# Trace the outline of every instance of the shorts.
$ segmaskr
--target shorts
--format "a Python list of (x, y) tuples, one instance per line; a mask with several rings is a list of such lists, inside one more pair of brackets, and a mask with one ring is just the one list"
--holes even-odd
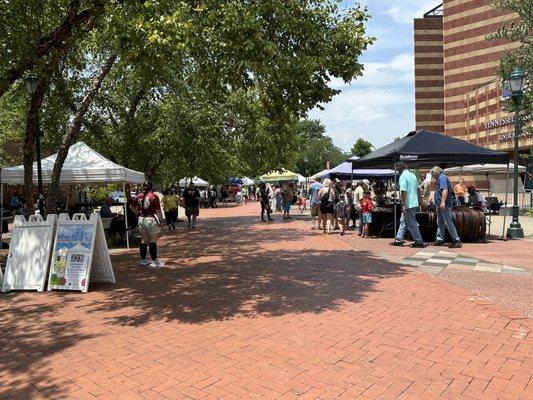
[(372, 223), (372, 213), (364, 213), (361, 218), (361, 222), (364, 224), (368, 224)]
[(291, 208), (292, 203), (290, 202), (286, 202), (286, 204), (285, 202), (283, 206), (284, 210), (284, 211), (288, 212), (292, 209)]
[(315, 204), (311, 206), (311, 216), (320, 216), (320, 204)]
[(156, 219), (152, 217), (139, 217), (138, 220), (139, 231), (143, 240), (147, 243), (156, 242), (157, 238), (161, 231), (160, 225), (159, 227)]
[(197, 206), (187, 206), (185, 209), (185, 213), (187, 217), (194, 216), (198, 216), (199, 214), (199, 207)]

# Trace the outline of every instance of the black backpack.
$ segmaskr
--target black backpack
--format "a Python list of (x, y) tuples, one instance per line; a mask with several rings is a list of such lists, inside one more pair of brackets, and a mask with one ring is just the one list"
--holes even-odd
[(329, 199), (330, 191), (332, 189), (328, 188), (328, 191), (323, 193), (321, 200), (321, 206), (325, 206), (324, 207), (328, 206), (329, 203), (331, 203)]

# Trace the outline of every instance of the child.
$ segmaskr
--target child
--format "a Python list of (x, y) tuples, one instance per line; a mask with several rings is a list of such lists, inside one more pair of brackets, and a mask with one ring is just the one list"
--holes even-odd
[(301, 195), (299, 195), (297, 205), (298, 203), (300, 213), (302, 213), (307, 209), (306, 204), (306, 198)]
[(371, 192), (365, 189), (363, 198), (361, 201), (361, 215), (362, 213), (361, 221), (363, 224), (363, 228), (362, 237), (369, 238), (368, 229), (369, 229), (369, 225), (372, 221), (372, 212), (373, 204), (370, 198)]
[(336, 216), (341, 227), (341, 235), (345, 235), (346, 220), (348, 212), (348, 205), (346, 202), (345, 195), (341, 194), (339, 198), (339, 202), (335, 205)]

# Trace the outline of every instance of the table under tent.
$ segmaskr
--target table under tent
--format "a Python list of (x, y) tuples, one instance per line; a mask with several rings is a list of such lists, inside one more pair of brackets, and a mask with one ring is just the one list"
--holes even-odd
[[(71, 185), (101, 183), (102, 184), (117, 183), (121, 183), (125, 194), (125, 184), (140, 184), (145, 181), (145, 177), (144, 173), (132, 170), (119, 165), (111, 161), (95, 151), (83, 142), (78, 142), (70, 147), (62, 169), (59, 183), (62, 185)], [(0, 194), (0, 199), (3, 199), (3, 188), (4, 184), (13, 184), (24, 185), (24, 165), (20, 165), (1, 169)], [(54, 154), (41, 160), (43, 185), (50, 183), (53, 169), (57, 154)], [(124, 214), (125, 222), (127, 247), (129, 248), (128, 220), (127, 201), (124, 201)], [(33, 162), (33, 183), (37, 185), (37, 163)], [(3, 212), (0, 218), (3, 218)]]
[[(351, 160), (353, 169), (397, 168), (398, 162), (405, 162), (409, 168), (429, 168), (438, 165), (444, 168), (468, 165), (473, 163), (486, 164), (503, 164), (508, 165), (510, 156), (508, 153), (495, 151), (443, 134), (426, 130), (412, 131), (406, 136), (391, 143), (361, 158)], [(463, 207), (454, 209), (452, 213), (458, 232), (462, 239), (466, 241), (471, 240), (485, 239), (486, 223), (484, 212)], [(389, 202), (377, 208), (373, 213), (373, 221), (370, 234), (380, 236), (386, 231), (395, 236), (400, 216), (399, 194), (397, 193), (395, 198), (391, 198)], [(416, 213), (424, 240), (434, 240), (436, 229), (436, 216), (434, 211)], [(397, 176), (395, 175), (395, 187), (397, 191)]]

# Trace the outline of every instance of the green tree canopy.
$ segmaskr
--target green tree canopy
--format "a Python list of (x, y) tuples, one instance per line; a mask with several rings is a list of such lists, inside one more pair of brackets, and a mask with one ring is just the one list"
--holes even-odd
[[(503, 12), (513, 12), (518, 14), (519, 18), (508, 22), (492, 34), (488, 36), (489, 40), (503, 40), (519, 43), (519, 46), (507, 52), (501, 57), (498, 69), (498, 73), (502, 81), (507, 81), (514, 68), (518, 67), (523, 70), (530, 83), (524, 91), (521, 108), (523, 111), (523, 115), (530, 115), (533, 111), (533, 89), (531, 83), (533, 75), (533, 37), (531, 33), (533, 32), (533, 2), (529, 0), (492, 0), (492, 6)], [(533, 130), (533, 126), (530, 124), (522, 128), (525, 129)], [(514, 109), (510, 101), (509, 108)]]
[(373, 150), (373, 145), (368, 141), (362, 138), (358, 138), (354, 144), (351, 150), (351, 154), (358, 157), (362, 157), (372, 152)]
[(300, 139), (299, 153), (295, 163), (295, 171), (306, 177), (325, 169), (328, 161), (329, 161), (331, 168), (345, 161), (350, 156), (341, 149), (333, 144), (331, 137), (325, 135), (325, 128), (319, 120), (302, 120), (295, 124), (293, 128), (294, 135)]

